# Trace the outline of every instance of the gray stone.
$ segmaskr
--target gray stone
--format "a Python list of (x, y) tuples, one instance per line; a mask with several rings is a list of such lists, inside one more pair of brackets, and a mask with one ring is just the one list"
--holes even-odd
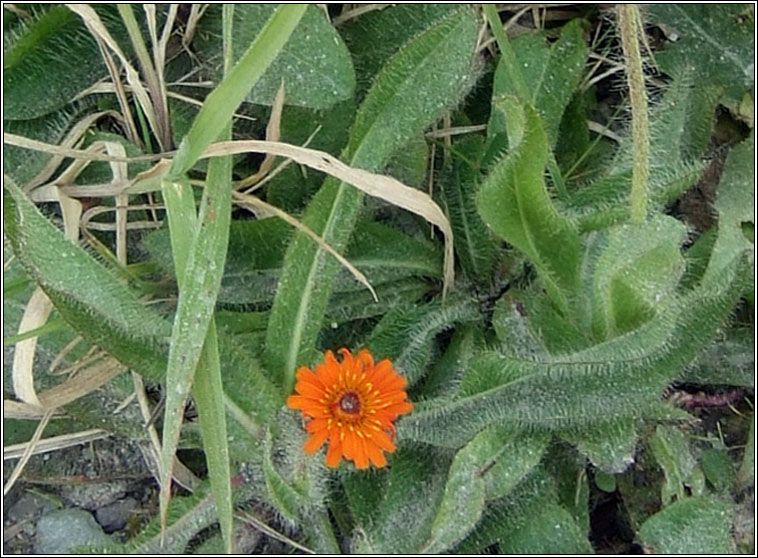
[(112, 503), (95, 511), (95, 518), (105, 531), (109, 533), (123, 529), (126, 524), (131, 512), (137, 507), (138, 503), (133, 497), (127, 497)]
[(73, 506), (93, 511), (108, 505), (123, 497), (126, 493), (128, 488), (128, 483), (125, 481), (120, 481), (100, 482), (93, 481), (67, 486), (61, 489), (61, 497)]
[(68, 509), (53, 512), (42, 517), (37, 524), (34, 548), (36, 554), (64, 554), (69, 553), (76, 547), (107, 544), (110, 539), (102, 530), (89, 512), (79, 509)]
[(7, 518), (15, 523), (36, 519), (36, 517), (52, 510), (56, 507), (54, 502), (50, 499), (31, 492), (26, 492), (20, 497), (18, 501), (9, 508), (7, 512)]

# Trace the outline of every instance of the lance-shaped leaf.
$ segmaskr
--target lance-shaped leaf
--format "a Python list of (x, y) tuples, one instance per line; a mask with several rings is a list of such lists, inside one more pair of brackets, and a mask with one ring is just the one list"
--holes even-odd
[(124, 364), (155, 381), (161, 381), (165, 373), (165, 358), (166, 342), (170, 334), (170, 324), (152, 309), (141, 303), (137, 295), (120, 282), (113, 273), (91, 257), (86, 251), (66, 238), (11, 181), (5, 180), (5, 231), (16, 255), (29, 275), (36, 280), (58, 309), (64, 319), (90, 342), (107, 348), (109, 352)]
[(448, 447), (459, 447), (483, 427), (494, 422), (503, 422), (515, 428), (561, 429), (585, 426), (604, 421), (611, 415), (617, 418), (644, 416), (646, 411), (654, 408), (663, 389), (714, 335), (741, 295), (748, 262), (744, 257), (740, 264), (725, 268), (716, 280), (710, 281), (659, 312), (657, 316), (634, 331), (573, 354), (546, 358), (523, 359), (485, 352), (472, 363), (460, 389), (460, 397), (455, 400), (431, 400), (417, 405), (413, 414), (398, 423), (398, 436)]
[(663, 29), (668, 39), (662, 50), (655, 55), (656, 62), (665, 73), (674, 74), (682, 68), (689, 66), (694, 68), (698, 87), (710, 85), (725, 86), (728, 97), (739, 103), (743, 94), (754, 86), (754, 8), (749, 4), (708, 4), (696, 5), (662, 4), (649, 7), (649, 19)]
[[(4, 70), (3, 83), (4, 93), (3, 118), (11, 120), (21, 120), (37, 118), (62, 107), (108, 73), (95, 39), (88, 31), (81, 19), (72, 11), (61, 5), (46, 6), (32, 5), (30, 18), (20, 18), (4, 31)], [(94, 6), (102, 20), (117, 37), (125, 38), (126, 34), (114, 6)]]
[[(574, 18), (562, 28), (559, 39), (550, 45), (542, 34), (526, 34), (512, 41), (512, 45), (519, 67), (527, 86), (529, 100), (537, 110), (551, 146), (555, 144), (562, 115), (581, 79), (589, 50), (583, 37), (582, 20)], [(510, 69), (505, 58), (501, 56), (493, 80), (493, 101), (504, 95), (518, 95), (518, 90), (509, 77)], [(507, 115), (497, 111), (492, 112), (488, 126), (487, 135), (491, 137), (506, 131), (505, 119)]]
[(421, 451), (400, 448), (392, 459), (392, 466), (388, 475), (386, 487), (377, 503), (369, 520), (360, 526), (359, 536), (356, 541), (354, 553), (416, 553), (429, 537), (436, 511), (443, 496), (445, 477), (444, 473), (447, 469), (450, 461), (437, 452)]
[[(304, 13), (296, 33), (246, 96), (249, 101), (258, 104), (271, 105), (282, 82), (286, 83), (286, 104), (317, 109), (324, 109), (351, 96), (355, 86), (355, 76), (349, 52), (337, 31), (317, 6), (311, 5)], [(202, 61), (212, 66), (214, 77), (222, 75), (221, 38), (221, 6), (211, 5), (201, 19), (193, 43), (193, 49)], [(270, 4), (239, 4), (234, 9), (234, 26), (233, 57), (235, 61), (243, 55), (247, 46), (253, 42), (277, 6)]]
[[(422, 131), (448, 108), (457, 102), (466, 90), (473, 76), (472, 57), (476, 41), (477, 25), (473, 12), (467, 7), (436, 23), (417, 36), (392, 57), (380, 73), (358, 112), (344, 156), (353, 165), (369, 170), (380, 170), (396, 150)], [(333, 280), (339, 264), (303, 234), (297, 234), (287, 252), (269, 323), (266, 346), (266, 363), (273, 378), (282, 383), (286, 393), (291, 390), (296, 367), (308, 361), (325, 313)], [(362, 193), (348, 185), (328, 178), (309, 205), (303, 222), (337, 250), (343, 251), (351, 234), (362, 200)]]
[(431, 536), (422, 549), (423, 553), (442, 553), (459, 543), (472, 531), (485, 510), (485, 501), (504, 496), (538, 463), (547, 445), (548, 437), (540, 434), (536, 438), (516, 439), (513, 433), (502, 427), (489, 427), (480, 433), (457, 453), (449, 470), (443, 498), (431, 529)]
[(578, 288), (579, 263), (581, 256), (581, 245), (579, 237), (570, 222), (558, 214), (551, 201), (544, 182), (544, 172), (548, 155), (547, 138), (535, 110), (510, 95), (494, 105), (493, 110), (504, 110), (507, 116), (509, 151), (506, 157), (494, 166), (478, 192), (476, 199), (479, 212), (485, 222), (494, 232), (521, 251), (535, 266), (546, 289), (557, 306), (566, 313), (569, 307), (569, 299)]
[[(233, 551), (231, 539), (232, 525), (232, 504), (228, 440), (217, 336), (214, 322), (211, 318), (199, 359), (192, 388), (197, 408), (212, 490), (221, 525), (222, 536), (229, 552)], [(181, 289), (187, 285), (187, 264), (193, 249), (193, 242), (198, 232), (198, 226), (193, 192), (189, 184), (171, 184), (163, 190), (168, 218), (172, 231), (171, 238), (175, 256), (176, 273)], [(209, 166), (209, 180), (216, 180), (219, 186), (231, 190), (231, 163), (224, 158), (215, 160)], [(181, 430), (182, 412), (174, 413), (167, 412), (164, 428), (164, 441), (167, 430), (175, 429), (177, 438)], [(165, 476), (161, 481), (169, 484), (172, 465), (161, 462)], [(167, 375), (167, 388), (171, 388), (170, 368)], [(167, 454), (173, 464), (173, 452)], [(164, 492), (170, 494), (168, 486)]]
[(585, 306), (591, 309), (591, 331), (596, 339), (603, 340), (634, 329), (653, 316), (659, 304), (672, 294), (684, 269), (684, 260), (679, 249), (686, 236), (686, 228), (681, 222), (666, 216), (656, 215), (643, 225), (626, 224), (592, 235), (583, 267), (592, 285), (591, 302)]
[(729, 534), (732, 522), (733, 508), (729, 502), (713, 497), (690, 497), (678, 501), (652, 516), (641, 526), (638, 536), (640, 542), (653, 552), (664, 554), (729, 554), (733, 552)]

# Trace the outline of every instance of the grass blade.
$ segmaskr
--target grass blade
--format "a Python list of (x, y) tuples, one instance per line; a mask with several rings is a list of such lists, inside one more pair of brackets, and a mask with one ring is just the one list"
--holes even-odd
[(189, 132), (182, 142), (173, 163), (170, 176), (175, 179), (189, 170), (209, 144), (216, 140), (223, 129), (231, 119), (234, 112), (250, 90), (263, 74), (288, 40), (306, 10), (307, 5), (281, 5), (274, 13), (240, 60), (207, 99), (197, 116)]

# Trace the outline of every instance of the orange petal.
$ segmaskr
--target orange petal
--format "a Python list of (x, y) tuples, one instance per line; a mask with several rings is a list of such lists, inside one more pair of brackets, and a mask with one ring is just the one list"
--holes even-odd
[(369, 465), (369, 461), (366, 448), (366, 443), (365, 438), (356, 438), (357, 440), (356, 449), (354, 459), (355, 464), (358, 469), (367, 469)]
[(312, 404), (312, 401), (307, 400), (306, 398), (300, 395), (290, 395), (287, 399), (287, 407), (293, 409), (302, 410), (304, 406), (308, 406)]
[(371, 440), (377, 444), (381, 448), (391, 453), (395, 451), (396, 447), (392, 441), (387, 434), (380, 430), (371, 430), (370, 434)]
[(377, 445), (370, 440), (366, 441), (366, 448), (370, 459), (373, 464), (377, 467), (381, 468), (387, 465), (387, 461), (383, 453), (377, 446)]
[(384, 411), (396, 418), (397, 416), (410, 413), (412, 411), (413, 407), (412, 403), (408, 402), (403, 402), (401, 403), (394, 404), (385, 408)]
[(328, 436), (328, 430), (324, 429), (318, 431), (313, 434), (309, 440), (307, 440), (304, 446), (304, 450), (307, 454), (311, 454), (316, 452), (323, 444), (326, 440)]
[(297, 370), (296, 377), (299, 382), (306, 382), (312, 384), (316, 387), (322, 389), (324, 387), (317, 375), (318, 374), (313, 373), (309, 368), (305, 367), (301, 367)]
[(363, 366), (363, 370), (367, 372), (372, 370), (374, 365), (374, 361), (372, 356), (370, 352), (366, 349), (362, 349), (357, 353), (356, 358)]
[(336, 440), (332, 437), (330, 441), (329, 447), (326, 454), (326, 465), (331, 468), (337, 468), (341, 462), (342, 456), (342, 450), (341, 446), (339, 442), (339, 438)]
[(348, 431), (345, 432), (345, 436), (343, 442), (343, 453), (346, 458), (351, 460), (355, 459), (357, 448), (357, 438), (354, 432)]
[(321, 430), (325, 430), (328, 435), (328, 419), (324, 418), (317, 418), (310, 421), (306, 424), (306, 431), (310, 433), (314, 433)]
[(301, 381), (296, 383), (295, 389), (298, 393), (302, 395), (313, 399), (318, 400), (324, 397), (324, 390), (318, 387), (314, 384), (309, 382), (305, 382)]

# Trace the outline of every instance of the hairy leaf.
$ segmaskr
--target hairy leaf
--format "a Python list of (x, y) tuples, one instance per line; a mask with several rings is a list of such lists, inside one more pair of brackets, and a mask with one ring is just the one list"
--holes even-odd
[[(398, 431), (400, 436), (447, 447), (459, 447), (485, 425), (502, 422), (516, 428), (532, 429), (537, 428), (557, 429), (589, 425), (606, 420), (609, 415), (618, 418), (644, 416), (646, 410), (656, 403), (662, 390), (711, 338), (733, 307), (742, 290), (743, 264), (726, 270), (717, 282), (702, 286), (666, 309), (662, 309), (656, 317), (634, 331), (570, 355), (532, 359), (520, 359), (486, 351), (473, 362), (460, 390), (460, 397), (454, 400), (431, 400), (418, 405), (413, 414), (402, 421)], [(573, 387), (569, 390), (565, 389), (568, 381)]]
[(668, 40), (661, 52), (657, 52), (655, 56), (657, 63), (665, 73), (674, 73), (685, 67), (693, 67), (699, 86), (710, 85), (725, 86), (727, 95), (739, 103), (743, 94), (752, 88), (754, 83), (754, 42), (753, 38), (754, 12), (750, 4), (728, 4), (674, 5), (652, 5), (648, 13), (652, 22), (662, 28)]
[[(550, 45), (542, 34), (525, 34), (513, 41), (512, 46), (529, 91), (529, 99), (538, 112), (550, 146), (555, 145), (562, 116), (582, 76), (586, 59), (589, 51), (583, 37), (582, 20), (573, 19), (561, 29), (560, 37)], [(503, 95), (518, 95), (518, 92), (509, 76), (506, 61), (501, 57), (496, 70), (493, 81), (493, 102)], [(490, 137), (506, 131), (505, 119), (509, 116), (498, 111), (492, 111), (487, 133)]]
[[(31, 19), (21, 19), (4, 34), (3, 119), (21, 120), (38, 118), (66, 105), (78, 94), (108, 74), (95, 40), (79, 17), (65, 6), (59, 5), (50, 7), (33, 6)], [(120, 23), (115, 6), (99, 5), (94, 7), (114, 37), (124, 39), (127, 35)]]
[(691, 497), (679, 501), (665, 508), (648, 519), (640, 528), (638, 537), (641, 543), (656, 553), (669, 554), (728, 554), (733, 552), (729, 537), (732, 514), (732, 505), (726, 501), (712, 497)]
[[(344, 156), (353, 165), (369, 170), (381, 169), (395, 150), (424, 129), (448, 107), (457, 102), (466, 90), (472, 75), (471, 61), (477, 33), (477, 24), (472, 12), (467, 8), (431, 27), (393, 56), (380, 73), (358, 112)], [(307, 361), (325, 313), (332, 282), (339, 264), (303, 234), (297, 234), (287, 251), (282, 274), (272, 310), (266, 344), (266, 360), (270, 373), (290, 391), (296, 366)], [(303, 222), (337, 250), (343, 250), (351, 234), (362, 200), (362, 193), (348, 185), (328, 178), (309, 205)]]
[(479, 190), (476, 199), (479, 212), (485, 222), (494, 232), (517, 248), (534, 264), (547, 291), (557, 306), (564, 312), (568, 312), (570, 296), (578, 290), (578, 277), (581, 246), (579, 237), (570, 222), (558, 215), (548, 195), (543, 177), (548, 155), (547, 138), (534, 109), (519, 102), (513, 97), (505, 97), (494, 107), (501, 107), (508, 115), (507, 122), (510, 148), (506, 157), (493, 167)]
[(436, 302), (428, 304), (408, 307), (398, 307), (387, 313), (377, 326), (366, 345), (377, 358), (390, 358), (396, 370), (408, 379), (409, 384), (413, 384), (423, 376), (433, 351), (434, 336), (455, 323), (476, 320), (479, 316), (478, 310), (471, 301), (463, 301), (443, 303)]
[[(291, 40), (249, 93), (246, 99), (257, 104), (271, 105), (283, 80), (286, 93), (285, 104), (323, 109), (350, 97), (355, 87), (355, 76), (348, 51), (339, 35), (318, 7), (309, 6)], [(255, 39), (274, 10), (276, 5), (252, 4), (242, 4), (235, 7), (234, 24), (233, 59), (238, 60)], [(213, 68), (212, 75), (216, 78), (221, 76), (222, 59), (221, 44), (221, 7), (212, 5), (202, 17), (193, 45), (201, 59)]]

